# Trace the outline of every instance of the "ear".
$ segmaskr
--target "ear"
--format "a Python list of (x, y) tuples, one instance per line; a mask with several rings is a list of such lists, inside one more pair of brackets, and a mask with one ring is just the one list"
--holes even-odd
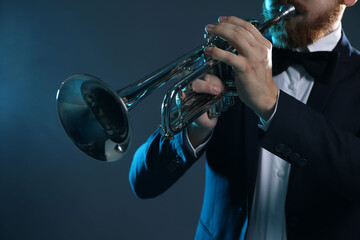
[(358, 0), (342, 0), (342, 2), (346, 7), (350, 7), (354, 5), (357, 1)]

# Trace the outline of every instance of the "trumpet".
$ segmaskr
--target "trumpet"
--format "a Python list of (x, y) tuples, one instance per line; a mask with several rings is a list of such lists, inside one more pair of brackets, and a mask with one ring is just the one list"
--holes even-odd
[[(171, 87), (165, 96), (161, 108), (161, 122), (159, 130), (163, 137), (170, 139), (183, 130), (205, 112), (211, 112), (210, 117), (218, 116), (230, 106), (234, 104), (234, 97), (237, 96), (231, 68), (223, 63), (206, 57), (203, 50), (209, 46), (214, 46), (236, 54), (236, 50), (226, 41), (216, 36), (205, 34), (206, 42), (193, 50), (140, 80), (120, 90), (114, 91), (105, 83), (96, 77), (85, 74), (79, 74), (71, 76), (62, 83), (57, 92), (56, 98), (58, 114), (63, 127), (71, 140), (78, 148), (88, 155), (98, 160), (105, 161), (114, 161), (123, 158), (128, 151), (132, 136), (129, 111), (147, 96), (170, 80), (178, 82)], [(205, 94), (200, 94), (190, 91), (183, 100), (183, 91), (191, 82), (211, 71), (224, 81), (227, 90), (222, 94), (216, 96)], [(251, 21), (261, 33), (282, 20), (294, 16), (295, 8), (290, 4), (285, 4), (273, 18), (261, 24), (255, 21)]]

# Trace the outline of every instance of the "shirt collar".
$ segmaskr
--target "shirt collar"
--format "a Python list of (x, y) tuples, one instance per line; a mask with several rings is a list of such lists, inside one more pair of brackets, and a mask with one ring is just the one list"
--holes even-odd
[(338, 27), (334, 31), (310, 45), (308, 46), (307, 47), (308, 51), (312, 52), (319, 51), (331, 51), (335, 48), (341, 37), (342, 28), (341, 23), (340, 23)]

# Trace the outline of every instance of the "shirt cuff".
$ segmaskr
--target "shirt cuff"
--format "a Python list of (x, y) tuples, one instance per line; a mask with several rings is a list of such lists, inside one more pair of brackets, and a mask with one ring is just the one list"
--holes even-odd
[(276, 102), (274, 111), (271, 116), (268, 120), (269, 121), (266, 121), (260, 117), (259, 116), (260, 120), (260, 121), (258, 125), (259, 128), (266, 132), (269, 127), (274, 116), (277, 110), (278, 103), (280, 92), (280, 90), (278, 90), (278, 93)]
[(205, 143), (200, 144), (198, 147), (194, 148), (191, 143), (188, 136), (187, 129), (185, 129), (184, 132), (184, 143), (188, 151), (196, 158), (198, 158), (198, 154), (206, 145), (210, 140), (213, 134), (213, 131), (211, 131), (211, 133), (209, 137), (203, 142)]

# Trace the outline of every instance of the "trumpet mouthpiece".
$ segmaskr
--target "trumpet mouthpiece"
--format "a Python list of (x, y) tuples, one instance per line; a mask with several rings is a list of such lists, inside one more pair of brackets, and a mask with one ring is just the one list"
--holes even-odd
[(284, 4), (280, 9), (278, 15), (281, 18), (288, 19), (293, 17), (294, 16), (296, 11), (295, 7), (291, 4), (287, 3), (288, 4)]

